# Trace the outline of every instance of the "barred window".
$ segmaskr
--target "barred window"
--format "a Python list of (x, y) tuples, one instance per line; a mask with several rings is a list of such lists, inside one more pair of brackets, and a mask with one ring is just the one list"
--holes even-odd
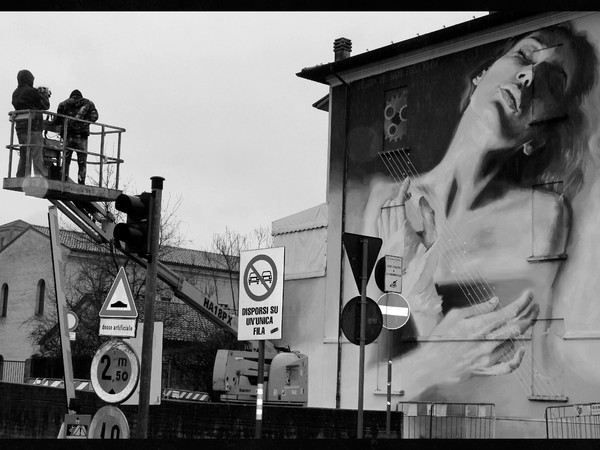
[(5, 282), (2, 286), (1, 291), (2, 306), (2, 310), (1, 317), (7, 317), (8, 301), (8, 290), (9, 292), (8, 286)]
[(44, 279), (40, 279), (37, 285), (36, 302), (36, 314), (39, 315), (43, 315), (44, 311), (45, 295), (45, 281)]

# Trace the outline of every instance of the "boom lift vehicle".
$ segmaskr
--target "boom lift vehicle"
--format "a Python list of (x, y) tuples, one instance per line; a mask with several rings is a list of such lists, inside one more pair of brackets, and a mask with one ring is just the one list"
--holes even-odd
[[(90, 123), (90, 140), (88, 148), (88, 165), (98, 165), (97, 178), (89, 184), (81, 185), (70, 180), (65, 170), (66, 138), (52, 124), (52, 119), (57, 116), (63, 117), (65, 121), (80, 120), (48, 111), (21, 110), (8, 113), (11, 126), (10, 144), (5, 147), (9, 150), (8, 177), (3, 179), (3, 188), (46, 199), (96, 242), (113, 246), (142, 267), (147, 267), (147, 261), (136, 254), (128, 251), (112, 234), (116, 225), (114, 215), (104, 207), (103, 203), (115, 201), (122, 192), (118, 187), (120, 166), (124, 161), (121, 157), (121, 138), (126, 129), (96, 122)], [(266, 346), (264, 372), (264, 402), (282, 405), (306, 406), (308, 398), (308, 356), (276, 347), (271, 344)], [(213, 389), (221, 394), (221, 400), (236, 402), (253, 402), (256, 398), (258, 371), (258, 351), (219, 350), (216, 356), (213, 373)], [(175, 295), (215, 324), (237, 337), (237, 316), (230, 311), (222, 308), (185, 279), (158, 261), (157, 277), (172, 289)], [(28, 142), (31, 142), (32, 116), (42, 113), (44, 117), (43, 123), (44, 143), (44, 159), (49, 168), (50, 177), (27, 177), (19, 178), (12, 175), (13, 155), (24, 146), (29, 156), (30, 144), (19, 145), (16, 141), (15, 121), (28, 121)], [(110, 177), (114, 186), (107, 186)], [(106, 151), (112, 147), (111, 155)]]

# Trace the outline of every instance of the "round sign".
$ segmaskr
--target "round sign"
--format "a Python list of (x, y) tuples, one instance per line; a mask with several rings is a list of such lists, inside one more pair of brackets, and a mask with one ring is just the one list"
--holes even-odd
[(78, 316), (73, 312), (68, 310), (67, 315), (68, 329), (69, 331), (73, 331), (77, 328), (79, 321)]
[(123, 412), (118, 408), (110, 404), (99, 409), (90, 423), (89, 438), (110, 439), (128, 439), (130, 436), (130, 430), (128, 422)]
[(132, 347), (124, 341), (116, 340), (111, 340), (104, 343), (97, 351), (92, 361), (91, 368), (91, 383), (97, 395), (103, 400), (109, 403), (118, 403), (124, 401), (131, 396), (137, 386), (140, 370), (140, 366), (138, 358)]
[(408, 301), (400, 294), (391, 292), (383, 294), (379, 299), (377, 303), (383, 315), (383, 327), (389, 330), (394, 330), (403, 327), (408, 322), (410, 315), (410, 307)]
[(256, 256), (249, 261), (244, 272), (243, 284), (247, 295), (251, 299), (258, 302), (266, 300), (273, 292), (277, 283), (277, 269), (275, 263), (269, 256), (263, 254)]
[[(357, 296), (350, 300), (344, 307), (342, 313), (342, 330), (347, 339), (356, 345), (360, 345), (360, 328), (361, 304), (360, 306), (361, 297)], [(382, 313), (380, 309), (375, 301), (367, 297), (366, 300), (366, 314), (365, 345), (372, 343), (379, 335), (381, 331), (383, 322)]]

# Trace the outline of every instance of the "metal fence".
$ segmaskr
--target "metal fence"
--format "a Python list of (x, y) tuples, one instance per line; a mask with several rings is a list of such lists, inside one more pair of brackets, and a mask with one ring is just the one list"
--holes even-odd
[(495, 438), (495, 404), (465, 403), (441, 403), (419, 402), (399, 402), (396, 409), (403, 412), (403, 433), (402, 438), (409, 439), (444, 439)]
[(0, 360), (0, 381), (6, 382), (19, 383), (23, 383), (24, 379), (25, 367), (25, 361)]
[(568, 405), (547, 407), (545, 412), (546, 428), (546, 432), (547, 438), (565, 439), (578, 438), (600, 438), (600, 403), (587, 403), (589, 404)]

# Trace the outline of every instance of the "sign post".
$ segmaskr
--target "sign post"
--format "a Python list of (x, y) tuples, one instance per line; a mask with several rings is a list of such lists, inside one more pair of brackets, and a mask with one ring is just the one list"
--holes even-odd
[(391, 432), (391, 396), (392, 374), (392, 343), (391, 332), (404, 326), (408, 321), (410, 317), (410, 306), (407, 300), (401, 294), (394, 292), (386, 292), (378, 299), (378, 304), (383, 316), (383, 327), (390, 331), (388, 334), (389, 338), (388, 347), (388, 361), (387, 384), (387, 398), (386, 427), (387, 437), (390, 438)]
[(256, 418), (256, 430), (255, 437), (260, 440), (262, 432), (262, 415), (264, 387), (264, 364), (265, 340), (282, 338), (282, 313), (284, 266), (284, 247), (264, 249), (240, 252), (240, 278), (238, 340), (259, 340)]
[(364, 370), (367, 312), (367, 302), (366, 291), (368, 280), (374, 268), (377, 256), (382, 245), (382, 239), (378, 238), (353, 234), (343, 232), (342, 239), (355, 279), (360, 290), (361, 299), (360, 304), (360, 339), (359, 372), (358, 411), (357, 426), (357, 438), (363, 438), (363, 413), (364, 391)]
[(58, 317), (59, 333), (60, 338), (64, 371), (64, 380), (67, 408), (67, 412), (77, 412), (78, 407), (75, 392), (69, 329), (67, 307), (66, 300), (63, 288), (62, 267), (62, 253), (59, 235), (60, 231), (59, 227), (57, 210), (56, 206), (50, 206), (48, 214), (53, 268), (56, 296)]

